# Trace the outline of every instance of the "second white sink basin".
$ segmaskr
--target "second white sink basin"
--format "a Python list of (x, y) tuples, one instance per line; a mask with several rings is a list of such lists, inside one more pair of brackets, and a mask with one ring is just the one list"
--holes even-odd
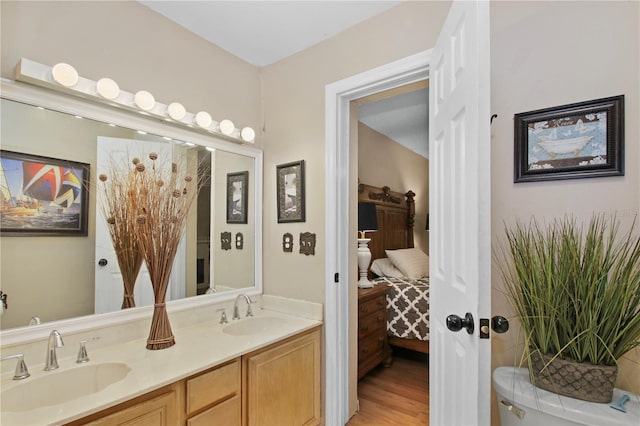
[(245, 319), (239, 320), (223, 327), (222, 331), (227, 334), (234, 335), (249, 335), (263, 333), (270, 329), (284, 325), (287, 321), (285, 319), (274, 317), (251, 317)]
[(0, 396), (3, 411), (14, 412), (33, 410), (41, 407), (62, 404), (89, 394), (99, 392), (112, 384), (124, 379), (131, 370), (125, 363), (101, 363), (99, 364), (89, 364), (70, 369), (60, 369), (36, 378), (28, 378), (22, 383), (1, 392)]

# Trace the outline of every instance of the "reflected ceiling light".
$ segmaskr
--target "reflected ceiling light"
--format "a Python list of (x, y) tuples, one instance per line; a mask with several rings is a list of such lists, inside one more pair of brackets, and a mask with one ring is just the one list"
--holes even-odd
[(244, 141), (248, 142), (252, 142), (255, 138), (255, 131), (250, 127), (244, 127), (241, 131), (241, 137)]
[(55, 81), (63, 86), (68, 87), (72, 87), (76, 85), (79, 80), (79, 76), (75, 68), (68, 64), (64, 63), (58, 63), (52, 67), (52, 76)]
[(223, 120), (219, 123), (220, 131), (224, 134), (228, 136), (232, 134), (234, 132), (235, 128), (234, 123), (230, 120), (226, 119), (224, 120)]
[(173, 119), (177, 121), (181, 121), (185, 116), (186, 115), (186, 111), (185, 107), (181, 104), (177, 102), (172, 102), (174, 103), (169, 104), (167, 109), (168, 111), (169, 116)]
[(163, 136), (163, 140), (164, 139), (168, 141), (171, 141), (172, 139), (172, 138), (165, 136)]
[(116, 127), (116, 124), (112, 123), (107, 124), (112, 127)]
[(203, 111), (199, 111), (195, 116), (195, 121), (198, 126), (205, 129), (209, 127), (212, 123), (212, 119), (211, 115), (207, 112)]
[(137, 133), (144, 135), (148, 134), (147, 133), (147, 132), (141, 130), (137, 130)]
[(78, 119), (83, 119), (83, 117), (78, 115), (73, 116)]
[(183, 143), (187, 146), (195, 146), (195, 144), (188, 142)]
[(206, 147), (207, 150), (211, 152), (215, 152), (217, 150), (214, 148), (210, 147)]
[(44, 110), (45, 108), (41, 106), (37, 106), (37, 109)]
[(117, 98), (120, 93), (120, 89), (117, 83), (113, 80), (109, 78), (102, 78), (97, 81), (96, 88), (98, 94), (106, 99), (112, 100)]
[(155, 105), (155, 100), (152, 94), (147, 91), (141, 90), (136, 93), (134, 97), (134, 101), (137, 106), (141, 109), (145, 111), (150, 111)]

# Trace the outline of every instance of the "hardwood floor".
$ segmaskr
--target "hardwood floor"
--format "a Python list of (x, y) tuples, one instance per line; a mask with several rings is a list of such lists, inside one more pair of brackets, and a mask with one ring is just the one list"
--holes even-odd
[(349, 420), (348, 426), (423, 425), (429, 425), (429, 400), (428, 357), (414, 352), (394, 350), (394, 361), (392, 366), (388, 368), (380, 366), (373, 370), (358, 383), (358, 396), (361, 410)]

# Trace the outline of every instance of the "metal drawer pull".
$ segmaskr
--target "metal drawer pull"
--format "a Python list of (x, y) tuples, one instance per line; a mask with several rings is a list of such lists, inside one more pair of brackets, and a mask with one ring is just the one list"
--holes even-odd
[(525, 415), (525, 411), (522, 409), (517, 407), (510, 402), (506, 400), (501, 400), (500, 403), (503, 406), (509, 411), (516, 416), (521, 420), (523, 419)]

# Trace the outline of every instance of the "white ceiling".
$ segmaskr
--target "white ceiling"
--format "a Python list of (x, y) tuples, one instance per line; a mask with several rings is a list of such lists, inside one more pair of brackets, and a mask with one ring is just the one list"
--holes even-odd
[[(256, 66), (266, 66), (312, 46), (399, 4), (404, 1), (302, 1), (237, 1), (137, 0), (142, 4), (225, 50)], [(414, 151), (428, 158), (427, 101), (426, 91), (420, 91), (368, 104), (360, 109), (360, 118), (366, 125)]]
[(399, 95), (363, 105), (359, 109), (359, 120), (369, 127), (386, 136), (425, 158), (429, 158), (428, 153), (428, 89), (423, 89)]

